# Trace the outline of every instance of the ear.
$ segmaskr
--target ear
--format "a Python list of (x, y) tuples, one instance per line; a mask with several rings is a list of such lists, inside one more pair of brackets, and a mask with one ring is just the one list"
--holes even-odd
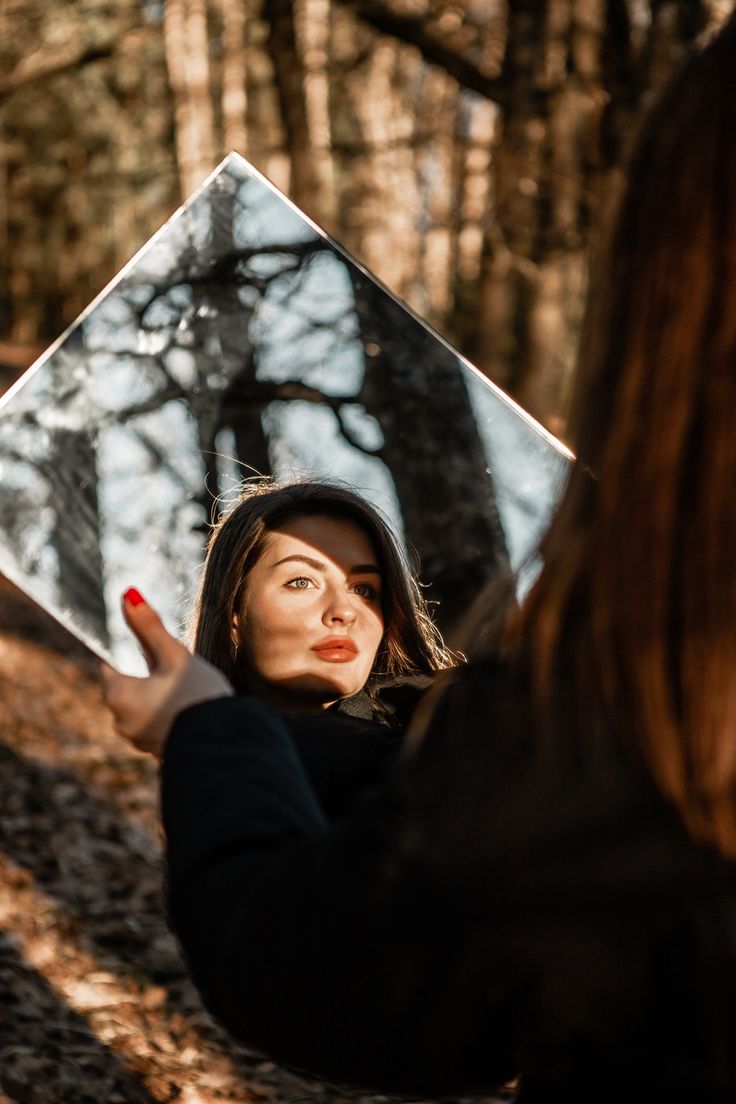
[(240, 619), (238, 614), (233, 614), (231, 625), (231, 629), (230, 636), (231, 642), (237, 650), (241, 642), (241, 632)]

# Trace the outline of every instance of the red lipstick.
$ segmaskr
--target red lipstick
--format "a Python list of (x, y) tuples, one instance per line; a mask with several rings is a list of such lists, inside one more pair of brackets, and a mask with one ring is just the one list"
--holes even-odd
[(336, 663), (348, 662), (354, 659), (358, 654), (358, 647), (348, 636), (329, 637), (311, 648), (319, 657), (327, 662)]

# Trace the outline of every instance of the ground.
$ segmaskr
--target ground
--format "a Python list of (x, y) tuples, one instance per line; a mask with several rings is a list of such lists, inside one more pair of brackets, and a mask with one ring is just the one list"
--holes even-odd
[(299, 1077), (232, 1043), (215, 1025), (201, 1006), (164, 918), (161, 891), (161, 840), (157, 812), (157, 781), (154, 761), (133, 752), (114, 735), (100, 695), (95, 661), (62, 630), (8, 584), (0, 581), (0, 1104), (262, 1104), (299, 1104), (303, 1102), (374, 1104), (386, 1100)]

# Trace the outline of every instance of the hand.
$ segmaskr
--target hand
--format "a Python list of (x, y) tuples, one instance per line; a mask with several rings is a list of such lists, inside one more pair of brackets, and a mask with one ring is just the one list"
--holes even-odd
[(189, 706), (233, 694), (232, 686), (223, 675), (203, 659), (191, 655), (188, 650), (169, 634), (158, 616), (137, 591), (131, 588), (123, 596), (123, 612), (127, 623), (140, 642), (147, 660), (150, 674), (147, 678), (125, 676), (105, 665), (101, 672), (105, 699), (113, 714), (116, 732), (140, 750), (160, 757), (176, 716)]

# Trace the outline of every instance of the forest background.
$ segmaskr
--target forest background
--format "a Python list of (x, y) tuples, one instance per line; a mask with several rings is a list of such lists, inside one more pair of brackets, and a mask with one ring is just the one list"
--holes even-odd
[[(10, 384), (75, 317), (231, 148), (239, 151), (500, 385), (563, 438), (589, 261), (642, 110), (693, 40), (727, 18), (736, 0), (192, 0), (0, 0), (0, 390)], [(89, 655), (36, 607), (0, 579), (0, 1104), (388, 1104), (338, 1087), (300, 1079), (223, 1037), (201, 1006), (164, 918), (155, 766), (114, 737)], [(512, 1088), (493, 1099), (511, 1101)]]
[(241, 0), (1, 0), (0, 34), (0, 386), (9, 384), (74, 318), (231, 148), (239, 151), (401, 297), (551, 430), (563, 436), (590, 255), (640, 114), (692, 40), (728, 17), (733, 0)]

